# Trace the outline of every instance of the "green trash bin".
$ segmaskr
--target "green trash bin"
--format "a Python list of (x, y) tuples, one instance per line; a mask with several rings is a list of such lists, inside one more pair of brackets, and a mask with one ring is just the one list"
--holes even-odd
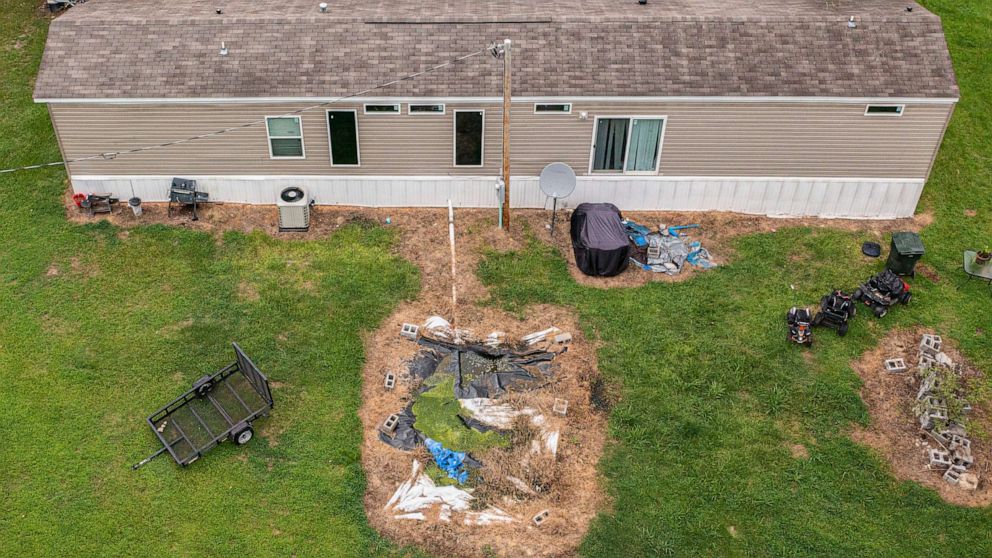
[(918, 234), (911, 232), (899, 232), (893, 234), (890, 253), (887, 263), (887, 268), (897, 274), (903, 276), (914, 276), (916, 264), (925, 252), (924, 246)]

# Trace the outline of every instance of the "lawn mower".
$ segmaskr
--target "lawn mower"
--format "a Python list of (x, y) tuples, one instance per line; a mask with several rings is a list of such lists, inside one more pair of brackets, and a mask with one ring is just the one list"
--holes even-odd
[(886, 315), (889, 307), (899, 303), (908, 304), (912, 297), (909, 284), (892, 271), (888, 269), (874, 276), (855, 290), (852, 298), (856, 301), (860, 301), (871, 308), (876, 317), (881, 318)]
[(820, 304), (820, 309), (814, 317), (811, 324), (815, 327), (829, 327), (837, 330), (838, 336), (844, 336), (848, 331), (849, 325), (848, 321), (856, 315), (856, 305), (850, 296), (839, 290), (835, 290), (832, 294), (827, 295), (822, 298)]
[(812, 345), (813, 340), (812, 335), (811, 320), (811, 311), (807, 308), (800, 308), (794, 307), (787, 313), (788, 332), (787, 339), (801, 345)]

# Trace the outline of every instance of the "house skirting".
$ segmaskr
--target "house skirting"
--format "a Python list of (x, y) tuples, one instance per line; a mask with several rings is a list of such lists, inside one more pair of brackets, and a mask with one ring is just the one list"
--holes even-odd
[[(559, 202), (559, 207), (573, 207), (584, 202), (610, 202), (625, 210), (721, 211), (785, 217), (811, 216), (825, 218), (878, 219), (912, 217), (924, 186), (924, 179), (890, 178), (741, 177), (609, 176), (580, 176), (574, 193)], [(201, 176), (180, 175), (198, 181), (199, 189), (208, 192), (211, 200), (251, 204), (274, 204), (280, 191), (287, 186), (305, 186), (317, 204), (377, 207), (441, 207), (452, 201), (456, 207), (497, 208), (496, 176), (459, 177), (453, 176)], [(111, 193), (123, 200), (136, 195), (146, 202), (167, 201), (172, 176), (106, 176), (76, 175), (72, 177), (73, 191), (84, 193)], [(551, 202), (540, 190), (537, 176), (513, 177), (511, 188), (511, 205), (518, 208), (551, 208)]]

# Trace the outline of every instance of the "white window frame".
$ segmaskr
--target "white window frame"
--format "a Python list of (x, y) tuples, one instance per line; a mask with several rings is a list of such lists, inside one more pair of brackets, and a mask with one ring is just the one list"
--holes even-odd
[[(452, 129), (452, 136), (453, 140), (452, 151), (453, 158), (452, 159), (453, 166), (457, 168), (482, 168), (485, 164), (485, 140), (486, 118), (486, 113), (485, 109), (457, 109), (453, 110)], [(481, 141), (482, 139), (480, 165), (461, 165), (457, 164), (457, 114), (461, 112), (481, 113), (482, 117), (482, 122)]]
[[(534, 114), (547, 115), (568, 115), (572, 114), (573, 104), (570, 102), (561, 102), (548, 101), (544, 102), (538, 102), (534, 103)], [(542, 105), (564, 105), (568, 107), (567, 111), (539, 111), (537, 107)]]
[[(270, 159), (277, 160), (297, 160), (306, 158), (305, 142), (304, 137), (303, 121), (301, 115), (279, 115), (275, 116), (265, 116), (267, 141)], [(269, 133), (269, 120), (274, 119), (284, 119), (286, 118), (295, 118), (299, 121), (300, 134), (299, 138), (293, 137), (281, 137), (273, 138)], [(300, 139), (302, 156), (274, 156), (272, 149), (272, 139)]]
[[(905, 111), (905, 104), (894, 104), (872, 103), (867, 105), (866, 106), (864, 116), (869, 117), (888, 117), (892, 118), (897, 117), (901, 117)], [(898, 107), (898, 113), (869, 113), (869, 109), (873, 107)]]
[[(411, 116), (442, 116), (446, 115), (446, 103), (437, 103), (427, 102), (421, 103), (417, 103), (409, 103), (407, 113)], [(415, 106), (437, 106), (441, 107), (441, 112), (414, 112), (411, 108)]]
[[(365, 103), (363, 106), (363, 114), (370, 116), (393, 116), (402, 114), (402, 107), (400, 103)], [(371, 106), (386, 106), (395, 108), (395, 111), (385, 112), (369, 112), (368, 108)]]
[[(360, 139), (359, 122), (356, 109), (327, 109), (325, 113), (325, 123), (327, 127), (328, 143), (330, 161), (331, 167), (349, 167), (356, 168), (361, 166), (361, 154)], [(358, 158), (358, 164), (338, 164), (334, 163), (333, 150), (331, 136), (331, 131), (328, 117), (330, 112), (351, 112), (355, 120), (356, 147)]]
[[(633, 176), (642, 175), (660, 175), (660, 161), (663, 150), (665, 133), (667, 129), (668, 115), (596, 115), (594, 121), (590, 146), (590, 153), (588, 169), (588, 175), (629, 175)], [(593, 170), (595, 158), (596, 139), (600, 119), (625, 119), (629, 120), (624, 158), (624, 167), (621, 171)], [(633, 127), (633, 120), (662, 120), (662, 125), (660, 133), (658, 150), (652, 171), (627, 171), (627, 166), (629, 159), (629, 152)]]

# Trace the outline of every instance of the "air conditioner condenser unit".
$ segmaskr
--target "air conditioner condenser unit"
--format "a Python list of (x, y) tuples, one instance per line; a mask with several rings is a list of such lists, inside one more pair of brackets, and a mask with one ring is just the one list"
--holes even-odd
[(310, 229), (310, 208), (313, 203), (304, 187), (292, 186), (282, 190), (277, 200), (277, 205), (279, 212), (279, 232), (304, 232)]

